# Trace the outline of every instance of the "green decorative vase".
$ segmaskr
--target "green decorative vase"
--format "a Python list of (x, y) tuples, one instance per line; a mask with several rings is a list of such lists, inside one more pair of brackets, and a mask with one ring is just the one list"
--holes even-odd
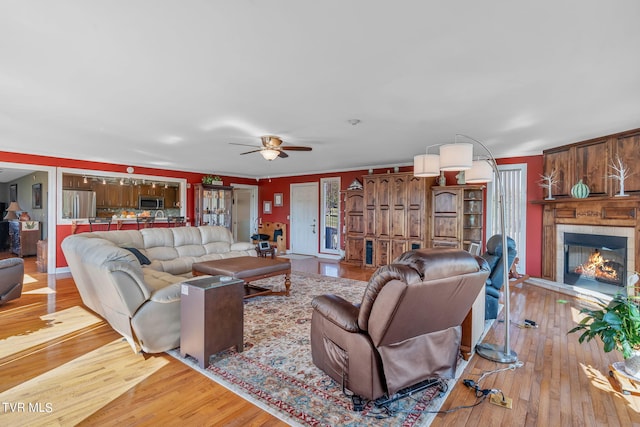
[(585, 184), (584, 184), (582, 180), (578, 180), (580, 181), (572, 187), (571, 192), (572, 196), (576, 198), (587, 198), (590, 192), (589, 187)]

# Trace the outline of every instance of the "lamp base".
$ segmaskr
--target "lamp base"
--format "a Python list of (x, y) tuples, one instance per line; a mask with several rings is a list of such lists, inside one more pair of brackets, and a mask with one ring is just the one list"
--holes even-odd
[(510, 350), (506, 354), (504, 346), (500, 346), (493, 344), (481, 343), (476, 346), (476, 353), (482, 357), (499, 363), (513, 363), (518, 360), (517, 355), (514, 351)]

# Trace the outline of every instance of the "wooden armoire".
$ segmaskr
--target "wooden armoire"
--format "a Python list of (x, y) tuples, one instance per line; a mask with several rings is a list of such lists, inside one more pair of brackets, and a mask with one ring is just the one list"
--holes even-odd
[[(371, 174), (363, 177), (363, 217), (364, 229), (362, 258), (362, 264), (366, 267), (376, 267), (387, 264), (404, 252), (427, 246), (429, 209), (428, 211), (429, 189), (436, 179), (415, 177), (410, 173)], [(347, 237), (347, 248), (351, 244)]]

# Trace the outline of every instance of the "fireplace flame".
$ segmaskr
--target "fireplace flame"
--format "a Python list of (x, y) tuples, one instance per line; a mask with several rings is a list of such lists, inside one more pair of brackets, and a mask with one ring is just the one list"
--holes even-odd
[(619, 280), (617, 270), (611, 266), (613, 263), (609, 260), (605, 260), (597, 248), (589, 257), (588, 261), (580, 265), (575, 268), (575, 273), (580, 274), (589, 278), (599, 280), (597, 279), (615, 282)]

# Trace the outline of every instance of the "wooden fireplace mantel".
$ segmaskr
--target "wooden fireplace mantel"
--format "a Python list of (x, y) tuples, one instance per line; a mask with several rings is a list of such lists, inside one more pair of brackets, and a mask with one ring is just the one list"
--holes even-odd
[[(584, 199), (566, 198), (560, 198), (553, 200), (542, 200), (531, 202), (537, 204), (543, 204), (542, 269), (542, 277), (548, 280), (557, 281), (561, 279), (556, 277), (556, 234), (557, 226), (561, 224), (624, 227), (634, 228), (635, 249), (640, 248), (640, 196), (634, 195), (626, 197), (589, 197)], [(634, 255), (636, 270), (640, 265), (640, 251), (636, 250)]]
[[(553, 175), (557, 180), (552, 190), (556, 200), (540, 200), (531, 203), (543, 204), (542, 267), (542, 277), (549, 280), (558, 281), (556, 277), (556, 234), (557, 226), (562, 224), (603, 226), (630, 227), (634, 229), (635, 252), (634, 256), (635, 268), (640, 270), (640, 223), (639, 219), (640, 199), (640, 165), (637, 154), (640, 150), (640, 128), (549, 149), (544, 151), (543, 171), (545, 176)], [(615, 172), (611, 166), (620, 162), (630, 169), (625, 182), (625, 189), (629, 196), (622, 198), (615, 195), (620, 192), (619, 181), (612, 176)], [(583, 199), (573, 198), (571, 188), (580, 181), (587, 185), (590, 191), (589, 197)]]

